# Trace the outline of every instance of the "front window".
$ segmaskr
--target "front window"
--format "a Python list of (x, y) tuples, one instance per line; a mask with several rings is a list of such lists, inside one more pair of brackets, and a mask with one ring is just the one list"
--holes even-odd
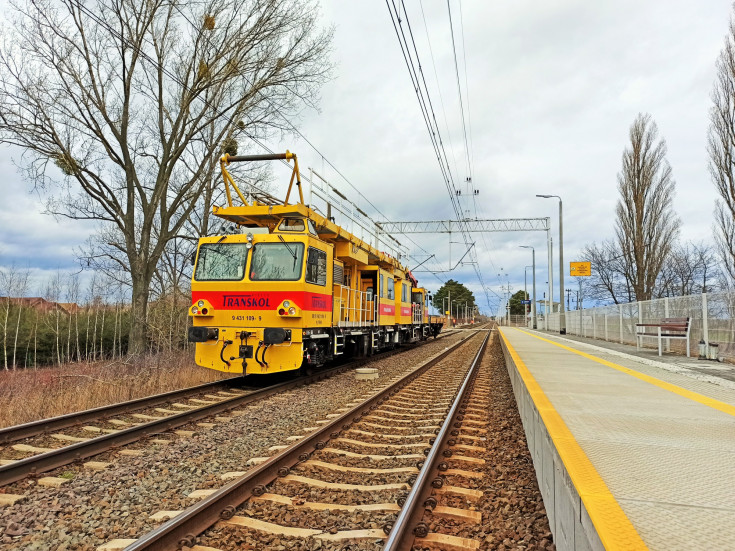
[(385, 295), (384, 274), (380, 274), (380, 282), (379, 286), (380, 296), (382, 299)]
[(394, 282), (393, 278), (389, 277), (387, 279), (387, 297), (390, 301), (394, 299)]
[(407, 285), (404, 283), (402, 286), (402, 302), (404, 302), (404, 303), (408, 302), (408, 298)]
[(247, 254), (246, 243), (205, 243), (200, 246), (195, 276), (196, 281), (238, 281), (243, 279)]
[(303, 219), (294, 219), (286, 218), (281, 221), (278, 228), (279, 231), (304, 231), (305, 228)]
[(304, 244), (295, 242), (283, 242), (279, 243), (258, 243), (253, 248), (250, 277), (251, 281), (292, 281), (299, 280), (301, 276)]

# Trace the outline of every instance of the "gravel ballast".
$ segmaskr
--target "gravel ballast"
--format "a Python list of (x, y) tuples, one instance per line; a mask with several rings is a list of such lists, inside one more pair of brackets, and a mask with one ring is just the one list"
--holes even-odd
[[(282, 527), (306, 528), (323, 532), (312, 537), (274, 534), (241, 526), (234, 522), (209, 530), (197, 539), (201, 545), (221, 549), (231, 549), (237, 541), (243, 541), (257, 549), (278, 549), (280, 545), (288, 549), (381, 549), (383, 542), (383, 527), (395, 520), (399, 498), (406, 496), (418, 472), (416, 465), (399, 473), (383, 472), (352, 472), (339, 469), (345, 466), (342, 455), (316, 450), (308, 460), (295, 466), (287, 477), (277, 479), (266, 487), (265, 494), (276, 494), (281, 499), (291, 500), (290, 504), (275, 505), (271, 502), (259, 500), (247, 502), (235, 511), (235, 518), (267, 522)], [(425, 419), (430, 412), (441, 411), (440, 418), (445, 415), (485, 335), (476, 336), (391, 397), (372, 412), (394, 411), (396, 418)], [(385, 455), (409, 450), (418, 451), (423, 460), (423, 450), (428, 449), (435, 432), (416, 428), (414, 434), (394, 433), (390, 427), (379, 433), (364, 425), (370, 416), (366, 416), (329, 441), (328, 445), (336, 449), (359, 448), (363, 445), (372, 452), (385, 450)], [(380, 510), (319, 510), (317, 506), (293, 507), (307, 502), (315, 504), (329, 504), (354, 506), (380, 505)], [(345, 538), (339, 531), (374, 530), (369, 536), (328, 541), (320, 540), (322, 535), (329, 534)], [(323, 483), (360, 486), (356, 487), (325, 487)], [(357, 443), (348, 444), (346, 437)]]
[[(165, 433), (126, 448), (143, 450), (145, 455), (138, 457), (122, 456), (115, 452), (102, 453), (93, 460), (112, 463), (106, 470), (92, 471), (75, 464), (42, 475), (70, 478), (59, 488), (39, 487), (31, 478), (0, 489), (6, 493), (25, 494), (24, 499), (0, 510), (0, 548), (38, 550), (46, 549), (91, 551), (111, 539), (139, 537), (159, 525), (161, 521), (152, 521), (147, 517), (161, 510), (180, 511), (194, 502), (187, 495), (194, 490), (220, 487), (225, 483), (219, 476), (231, 471), (247, 471), (247, 459), (270, 455), (269, 446), (288, 444), (287, 436), (304, 434), (304, 428), (318, 426), (317, 422), (344, 405), (385, 386), (389, 379), (402, 375), (463, 337), (464, 333), (456, 333), (387, 358), (377, 356), (371, 367), (379, 368), (380, 378), (372, 380), (356, 380), (353, 373), (347, 372), (308, 386), (289, 391), (235, 410), (230, 422), (217, 422), (214, 427), (205, 428), (195, 425), (180, 428), (197, 431), (194, 435), (185, 437)], [(170, 441), (156, 444), (153, 440)]]
[[(478, 436), (484, 440), (458, 438), (458, 442), (484, 448), (482, 452), (462, 451), (460, 455), (485, 459), (484, 466), (449, 459), (449, 468), (481, 473), (483, 478), (468, 478), (454, 475), (448, 476), (446, 483), (482, 491), (484, 496), (478, 501), (444, 493), (439, 500), (440, 505), (481, 511), (483, 521), (478, 525), (437, 517), (424, 519), (433, 531), (455, 535), (479, 541), (481, 550), (527, 550), (554, 551), (555, 547), (513, 392), (498, 337), (495, 334), (483, 358), (478, 382), (488, 389), (481, 397), (473, 396), (468, 411), (484, 406), (484, 419), (487, 423), (487, 433)], [(474, 431), (462, 431), (461, 434), (475, 435)], [(419, 544), (414, 549), (423, 549)]]
[[(291, 444), (286, 437), (304, 434), (304, 428), (318, 426), (320, 420), (385, 385), (464, 336), (455, 334), (371, 364), (381, 370), (379, 379), (358, 381), (350, 372), (260, 401), (225, 414), (233, 419), (206, 429), (194, 423), (181, 429), (195, 430), (195, 435), (186, 437), (165, 433), (123, 448), (143, 450), (144, 456), (132, 457), (109, 452), (91, 459), (112, 463), (105, 471), (89, 471), (78, 463), (41, 476), (65, 476), (71, 480), (59, 488), (41, 487), (32, 480), (21, 481), (0, 491), (27, 495), (23, 500), (0, 510), (0, 549), (90, 551), (115, 538), (136, 538), (157, 527), (163, 521), (150, 521), (149, 515), (164, 510), (177, 512), (196, 502), (185, 496), (195, 490), (219, 488), (225, 484), (220, 475), (233, 471), (247, 471), (249, 458), (273, 455), (270, 446)], [(495, 335), (481, 363), (482, 385), (488, 389), (483, 403), (473, 402), (472, 410), (488, 423), (486, 433), (463, 432), (456, 442), (484, 449), (461, 451), (463, 456), (485, 459), (484, 465), (449, 460), (450, 468), (481, 473), (483, 478), (447, 477), (448, 483), (482, 491), (481, 501), (443, 493), (439, 504), (482, 512), (482, 523), (470, 524), (438, 517), (430, 518), (431, 530), (479, 540), (482, 550), (528, 549), (550, 551), (555, 548), (499, 344)], [(317, 528), (329, 532), (360, 528), (380, 529), (396, 515), (385, 511), (356, 512), (346, 516), (339, 511), (311, 511), (303, 507), (260, 501), (245, 503), (236, 514), (297, 527)], [(279, 537), (217, 524), (197, 543), (222, 549), (329, 550), (335, 549), (370, 550), (381, 549), (384, 539), (337, 542)], [(389, 456), (383, 460), (349, 456), (323, 450), (310, 459), (363, 468), (415, 467), (425, 447), (373, 447), (345, 442), (345, 438), (359, 442), (361, 435), (343, 431), (339, 438), (329, 441), (328, 448), (364, 454)], [(354, 490), (328, 492), (305, 484), (277, 480), (266, 491), (291, 496), (296, 505), (304, 502), (359, 503), (395, 503), (397, 496), (408, 494), (408, 489), (363, 492)], [(430, 433), (434, 430), (418, 430), (440, 417), (427, 404), (421, 416), (401, 419), (399, 408), (381, 407), (350, 428), (378, 434)], [(337, 482), (361, 484), (398, 483), (406, 481), (411, 473), (374, 475), (337, 472), (323, 467), (302, 465), (291, 474)], [(389, 403), (409, 407), (423, 391), (413, 394), (405, 391)], [(377, 436), (365, 441), (399, 445), (401, 440)]]

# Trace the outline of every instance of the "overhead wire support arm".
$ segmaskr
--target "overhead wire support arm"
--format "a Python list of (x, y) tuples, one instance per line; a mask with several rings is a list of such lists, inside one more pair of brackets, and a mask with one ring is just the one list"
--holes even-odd
[[(461, 264), (463, 259), (468, 255), (475, 245), (475, 242), (472, 242), (467, 250), (457, 262), (455, 265), (448, 270), (421, 270), (419, 271), (415, 269), (411, 271), (416, 271), (416, 273), (428, 272), (431, 273), (437, 273), (450, 272), (454, 270)], [(474, 261), (470, 263), (475, 264)]]
[(427, 221), (383, 222), (379, 224), (382, 230), (391, 233), (451, 233), (459, 231), (470, 232), (496, 232), (519, 231), (548, 231), (550, 224), (549, 217), (539, 218), (497, 219), (463, 220), (459, 221), (453, 220)]
[(412, 269), (410, 271), (412, 272), (416, 270), (421, 266), (430, 260), (430, 259), (435, 257), (435, 254), (433, 254)]

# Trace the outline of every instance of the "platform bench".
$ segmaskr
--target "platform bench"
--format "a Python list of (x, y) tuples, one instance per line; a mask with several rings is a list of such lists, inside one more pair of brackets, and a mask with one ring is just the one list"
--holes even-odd
[(636, 336), (637, 348), (640, 349), (643, 337), (658, 338), (658, 355), (662, 356), (662, 343), (663, 339), (686, 339), (687, 357), (690, 357), (690, 345), (689, 341), (690, 327), (690, 318), (662, 318), (659, 323), (652, 323), (636, 324)]

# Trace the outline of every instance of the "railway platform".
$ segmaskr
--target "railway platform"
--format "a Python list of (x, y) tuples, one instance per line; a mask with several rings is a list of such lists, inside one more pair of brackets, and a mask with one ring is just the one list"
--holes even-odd
[(586, 339), (570, 338), (532, 330), (500, 327), (502, 346), (555, 541), (558, 550), (639, 549), (664, 550), (735, 549), (735, 383), (732, 376), (735, 368), (704, 361), (698, 370), (696, 358), (659, 357), (654, 352)]

